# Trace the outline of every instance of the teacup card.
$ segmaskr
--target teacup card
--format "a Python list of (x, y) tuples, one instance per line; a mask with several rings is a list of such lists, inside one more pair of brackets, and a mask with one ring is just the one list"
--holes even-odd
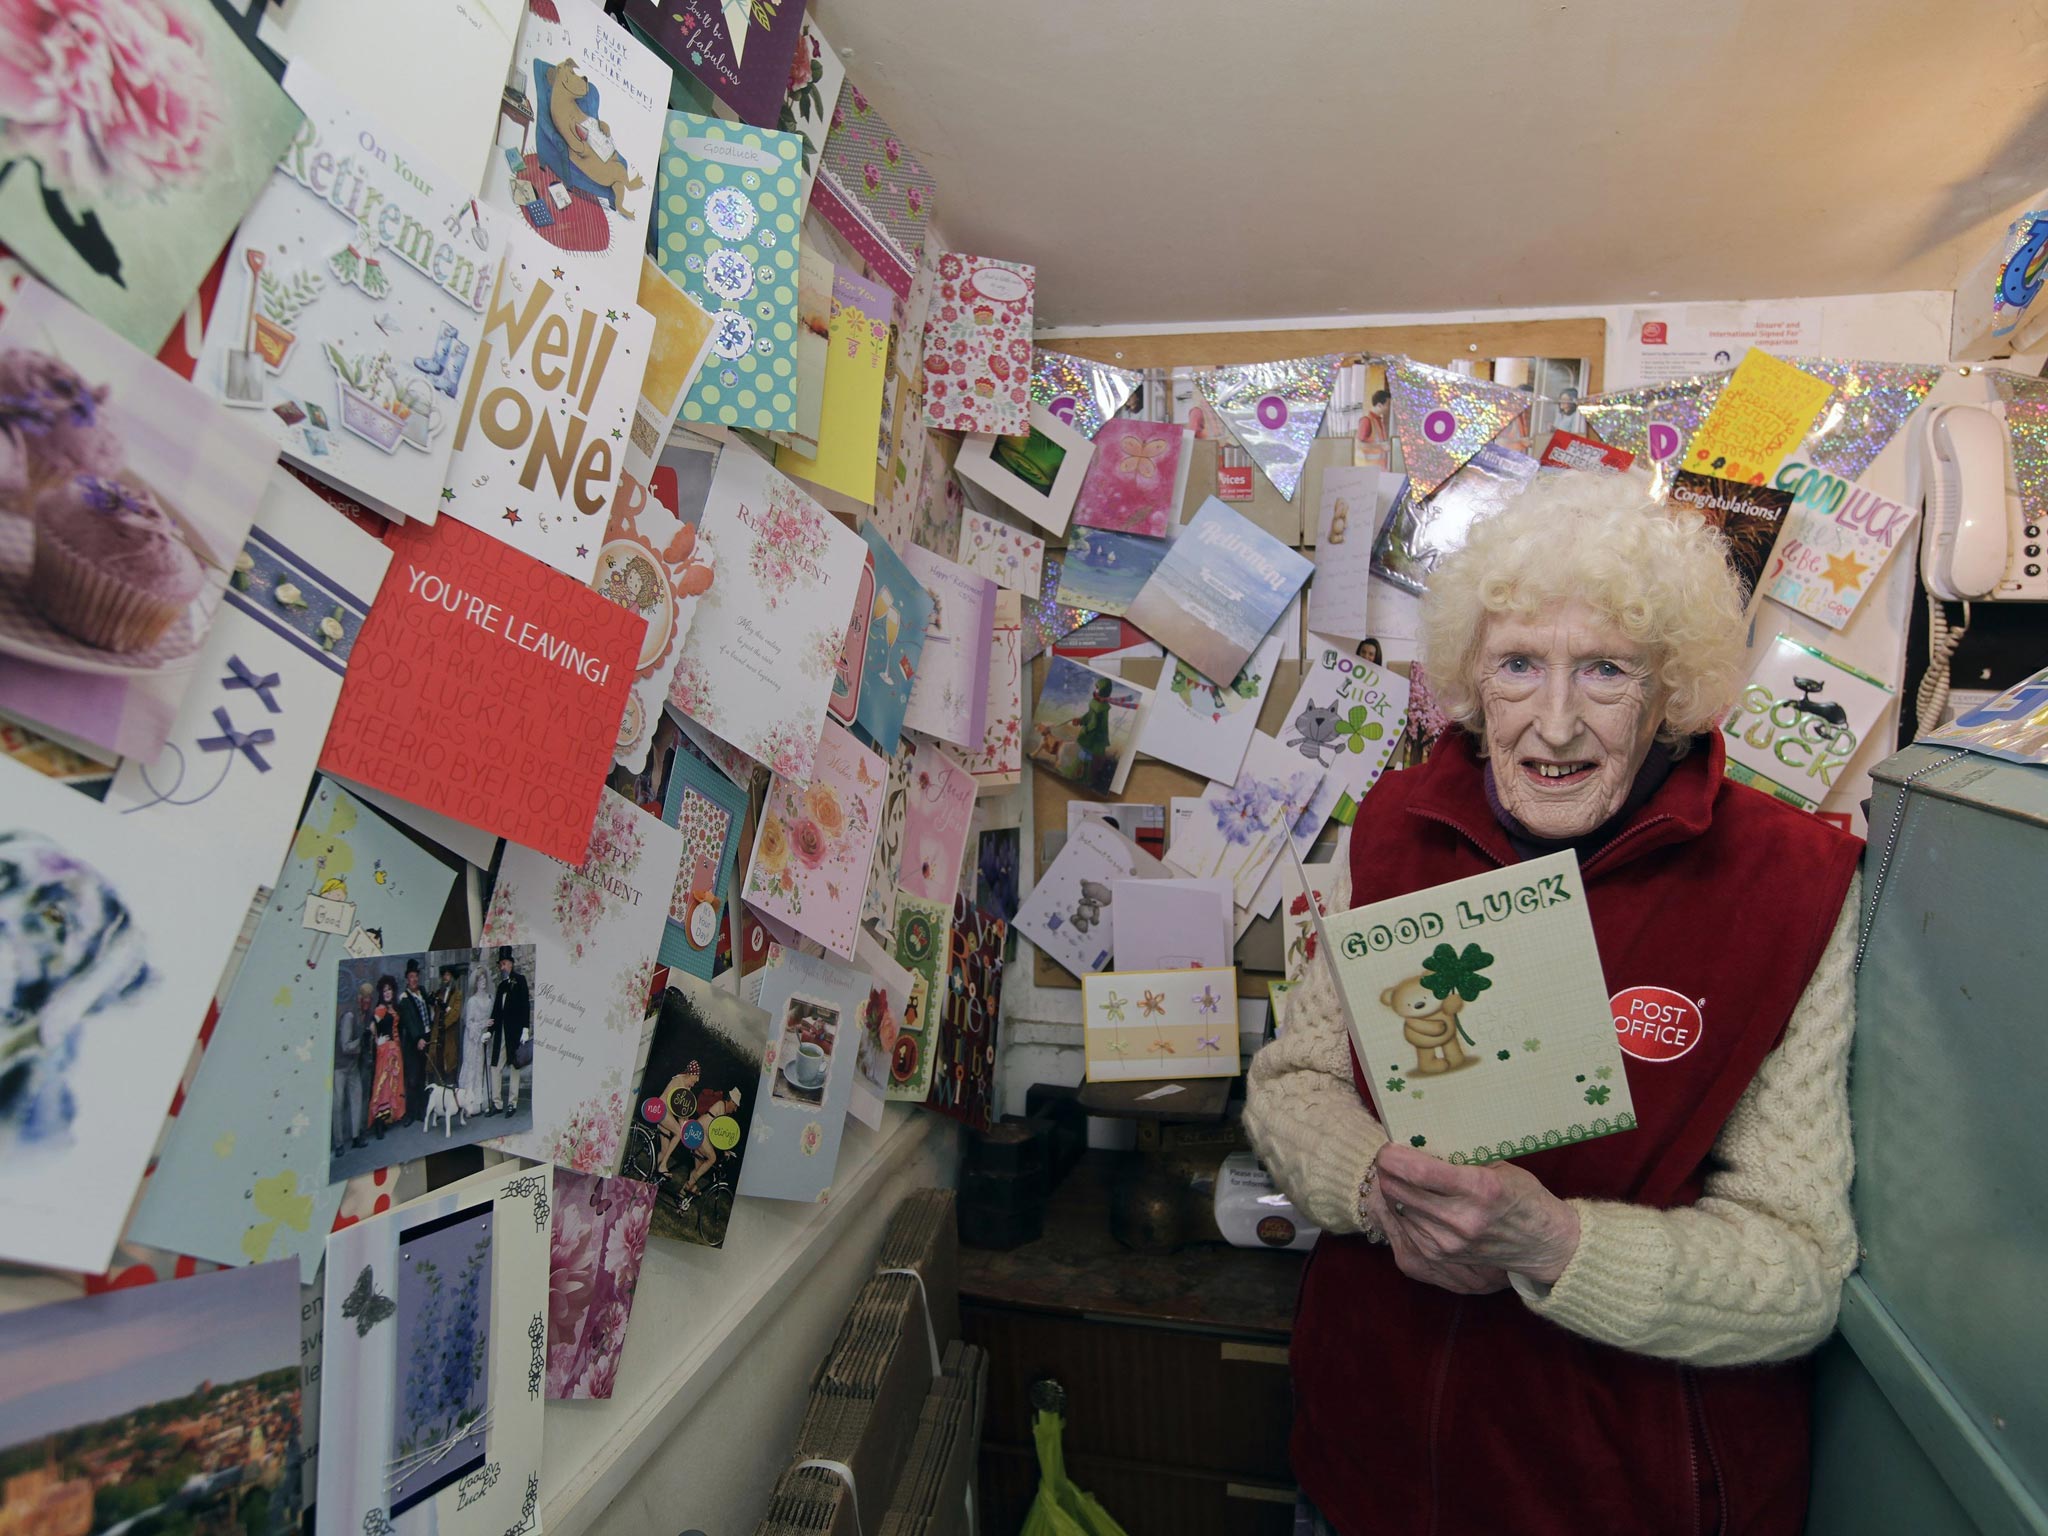
[(742, 1196), (816, 1202), (830, 1191), (849, 1105), (859, 1043), (861, 1011), (869, 993), (868, 975), (842, 962), (786, 950), (779, 962), (765, 971), (760, 1004), (769, 1016), (769, 1039), (755, 1104), (752, 1152), (741, 1175)]
[(1575, 854), (1567, 850), (1318, 920), (1355, 1046), (1388, 1136), (1457, 1163), (1485, 1163), (1635, 1128), (1630, 1088)]
[(1082, 977), (1086, 1077), (1091, 1083), (1236, 1076), (1241, 1066), (1237, 1037), (1235, 967), (1209, 969), (1100, 972)]

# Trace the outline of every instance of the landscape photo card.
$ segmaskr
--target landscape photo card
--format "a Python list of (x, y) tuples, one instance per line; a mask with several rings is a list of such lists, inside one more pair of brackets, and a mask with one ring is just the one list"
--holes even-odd
[(408, 524), (389, 532), (392, 565), (359, 634), (320, 767), (561, 859), (580, 862), (586, 852), (640, 651), (646, 622), (562, 573), (452, 518), (434, 526)]
[(10, 425), (0, 436), (0, 710), (111, 754), (152, 758), (163, 750), (182, 701), (197, 682), (199, 660), (275, 465), (276, 450), (260, 432), (44, 286), (25, 277), (5, 300), (0, 326), (0, 392), (9, 401)]
[(894, 752), (914, 688), (934, 609), (933, 596), (870, 519), (863, 521), (859, 534), (869, 550), (861, 584), (834, 677), (828, 707), (831, 718), (852, 729), (865, 744), (886, 755)]
[(717, 553), (718, 577), (698, 606), (671, 678), (669, 703), (729, 744), (792, 780), (807, 783), (870, 551), (862, 539), (751, 449), (732, 441), (720, 453), (699, 529)]
[(1237, 1038), (1235, 966), (1221, 968), (1098, 972), (1082, 976), (1085, 1073), (1089, 1082), (1117, 1082), (1237, 1076), (1241, 1063)]
[[(140, 350), (154, 351), (170, 333), (301, 122), (297, 108), (207, 0), (165, 0), (145, 13), (100, 15), (98, 6), (60, 13), (23, 11), (9, 23), (10, 83), (0, 115), (0, 158), (19, 167), (0, 187), (0, 225), (13, 252), (93, 317)], [(155, 35), (143, 46), (110, 28), (117, 21)]]
[(864, 883), (873, 857), (887, 773), (885, 760), (837, 725), (827, 723), (807, 782), (776, 775), (761, 814), (742, 891), (743, 899), (758, 912), (849, 960), (853, 957)]
[(622, 1176), (642, 1181), (655, 1189), (651, 1236), (715, 1248), (724, 1245), (756, 1110), (755, 1092), (767, 1047), (768, 1015), (708, 980), (671, 973), (671, 983), (659, 1001), (625, 1136)]
[(1210, 498), (1180, 532), (1123, 616), (1209, 679), (1223, 683), (1236, 677), (1263, 638), (1271, 632), (1313, 569), (1308, 560), (1218, 500)]
[(1026, 895), (1015, 919), (1015, 927), (1044, 953), (1077, 977), (1110, 967), (1114, 954), (1115, 886), (1126, 879), (1165, 880), (1175, 873), (1118, 829), (1098, 818), (1087, 819), (1070, 832), (1063, 848)]
[(981, 497), (986, 497), (1042, 527), (1055, 537), (1064, 535), (1097, 448), (1090, 440), (1052, 415), (1044, 406), (1031, 406), (1028, 422), (1011, 434), (970, 433), (963, 441), (952, 469)]
[(1736, 703), (1721, 724), (1729, 777), (1807, 811), (1816, 810), (1834, 789), (1838, 776), (1871, 734), (1895, 696), (1892, 686), (1810, 645), (1781, 633), (1763, 650)]
[(1143, 689), (1094, 670), (1062, 655), (1050, 658), (1030, 724), (1027, 755), (1034, 764), (1098, 794), (1110, 794), (1136, 754), (1146, 700)]
[(583, 1173), (617, 1173), (647, 1000), (684, 844), (684, 833), (606, 789), (583, 858), (573, 866), (526, 847), (506, 849), (480, 937), (486, 950), (532, 945), (539, 976), (530, 989), (532, 1128), (493, 1138), (489, 1146)]
[(323, 1528), (408, 1536), (494, 1536), (531, 1526), (539, 1488), (547, 1358), (553, 1169), (512, 1162), (486, 1170), (336, 1232), (327, 1240), (320, 1420), (322, 1431), (317, 1507)]
[[(1059, 583), (1053, 595), (1056, 605), (1066, 612), (1123, 617), (1172, 547), (1172, 540), (1075, 527), (1069, 535), (1066, 554), (1059, 564)], [(1059, 634), (1070, 633), (1079, 623), (1066, 626)]]
[[(347, 1177), (441, 1150), (447, 1139), (430, 1135), (423, 1098), (406, 1104), (402, 1052), (425, 1040), (430, 1021), (416, 1004), (399, 1018), (407, 957), (424, 955), (454, 885), (456, 871), (332, 781), (317, 784), (264, 904), (243, 962), (224, 998), (196, 1073), (168, 1130), (128, 1232), (137, 1240), (220, 1263), (256, 1263), (293, 1255), (312, 1280)], [(386, 1074), (383, 1123), (372, 1120), (380, 1064), (398, 1069)], [(390, 997), (380, 997), (377, 983), (390, 979)]]
[(1380, 1118), (1389, 1136), (1457, 1164), (1492, 1162), (1635, 1128), (1627, 1067), (1619, 1045), (1576, 855), (1567, 850), (1320, 919), (1321, 935)]
[(492, 159), (482, 187), (484, 199), (553, 255), (545, 268), (562, 267), (561, 285), (586, 292), (597, 309), (631, 301), (639, 286), (642, 251), (653, 210), (657, 169), (672, 76), (666, 62), (607, 17), (597, 0), (526, 0), (504, 102), (523, 107), (526, 121), (509, 125), (500, 113)]
[(306, 117), (237, 232), (193, 380), (264, 431), (289, 461), (390, 518), (432, 521), (438, 513), (467, 372), (481, 351), (483, 320), (510, 228), (495, 211), (480, 212), (474, 181), (394, 137), (376, 118), (299, 57), (286, 70), (285, 87)]
[(842, 961), (785, 951), (780, 961), (765, 972), (760, 1005), (769, 1018), (769, 1040), (757, 1089), (751, 1153), (743, 1172), (741, 1193), (749, 1197), (814, 1202), (825, 1197), (832, 1184), (850, 1098), (860, 1031), (860, 1015), (869, 991), (865, 974)]

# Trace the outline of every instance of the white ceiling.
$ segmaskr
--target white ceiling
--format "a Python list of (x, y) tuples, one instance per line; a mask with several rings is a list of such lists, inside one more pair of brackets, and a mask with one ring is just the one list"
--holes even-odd
[(1039, 265), (1039, 326), (1217, 320), (1682, 299), (1736, 298), (1947, 288), (2011, 209), (2048, 182), (2048, 4), (1995, 0), (819, 0), (812, 7), (858, 82), (938, 181), (937, 222), (956, 247)]

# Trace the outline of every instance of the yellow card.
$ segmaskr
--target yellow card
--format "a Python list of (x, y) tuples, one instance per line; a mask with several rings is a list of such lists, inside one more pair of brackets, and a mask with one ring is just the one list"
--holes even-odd
[(640, 393), (664, 424), (672, 420), (705, 361), (712, 339), (713, 317), (651, 259), (643, 258), (637, 304), (655, 317), (655, 331)]
[(1085, 1077), (1089, 1082), (1141, 1081), (1236, 1075), (1241, 1066), (1237, 1041), (1236, 967), (1182, 970), (1101, 972), (1083, 975)]
[(1833, 385), (1765, 352), (1752, 347), (1724, 387), (1714, 407), (1689, 444), (1682, 467), (1714, 477), (1746, 484), (1767, 484), (1789, 453), (1802, 442), (1833, 393)]
[(774, 463), (779, 470), (872, 506), (876, 493), (878, 443), (893, 297), (886, 288), (843, 268), (835, 269), (817, 457), (812, 458), (785, 447), (778, 447)]

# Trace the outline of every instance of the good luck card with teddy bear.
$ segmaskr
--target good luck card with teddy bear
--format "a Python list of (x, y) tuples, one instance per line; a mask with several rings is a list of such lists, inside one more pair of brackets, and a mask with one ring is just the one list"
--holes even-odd
[(1484, 1163), (1636, 1128), (1632, 1101), (1575, 854), (1565, 851), (1324, 918), (1318, 923), (1374, 1101), (1390, 1137), (1457, 1163)]

